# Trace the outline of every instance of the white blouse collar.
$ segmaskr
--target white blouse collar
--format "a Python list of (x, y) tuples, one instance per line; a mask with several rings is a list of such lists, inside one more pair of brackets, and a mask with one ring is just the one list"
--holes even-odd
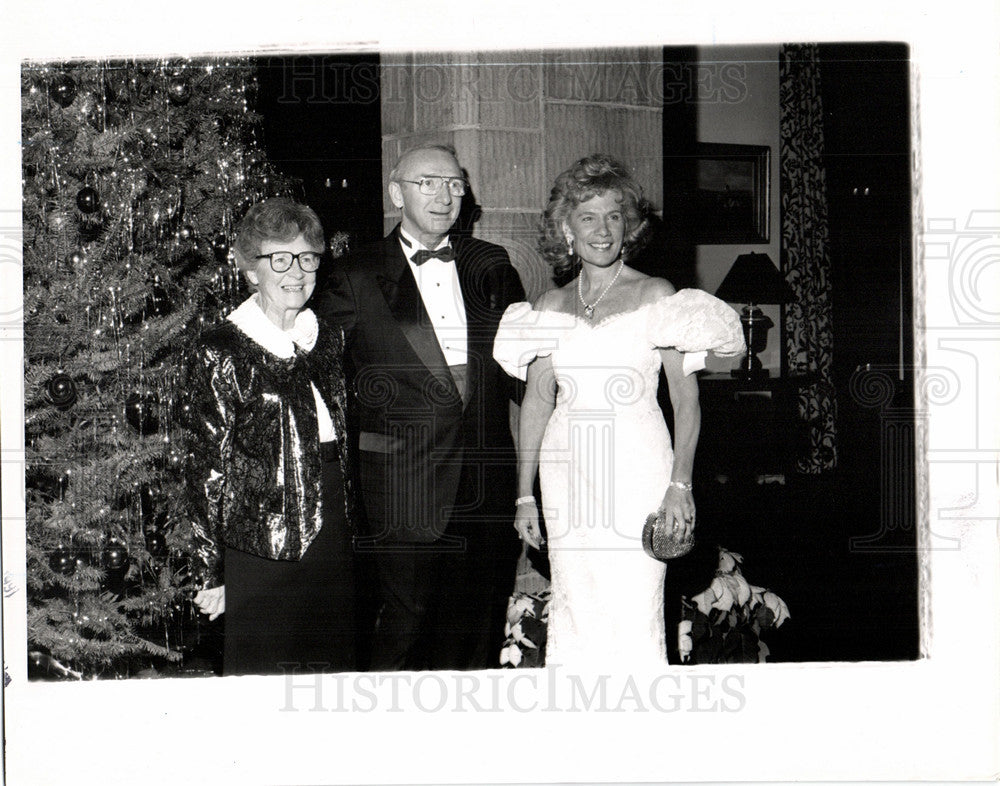
[(280, 358), (289, 359), (294, 355), (296, 344), (308, 352), (314, 347), (318, 334), (318, 324), (315, 314), (309, 309), (304, 309), (299, 312), (292, 327), (286, 332), (269, 320), (260, 307), (258, 294), (254, 294), (228, 315), (227, 319), (246, 335), (262, 347)]

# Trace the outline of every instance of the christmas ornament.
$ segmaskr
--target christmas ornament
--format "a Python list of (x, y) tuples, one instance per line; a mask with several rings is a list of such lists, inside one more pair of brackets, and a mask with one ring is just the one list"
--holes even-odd
[(79, 270), (87, 261), (86, 253), (81, 249), (76, 249), (68, 255), (67, 260), (74, 270)]
[(81, 212), (87, 214), (91, 214), (97, 211), (100, 203), (99, 196), (96, 190), (88, 186), (79, 190), (76, 196), (76, 203)]
[(189, 81), (184, 77), (177, 76), (170, 79), (167, 88), (167, 94), (169, 102), (175, 105), (183, 105), (188, 102), (191, 96), (191, 89)]
[(49, 94), (52, 100), (64, 108), (70, 106), (76, 97), (77, 87), (75, 82), (69, 75), (63, 74), (54, 78), (49, 87)]
[(55, 548), (50, 554), (49, 561), (50, 568), (55, 572), (65, 576), (71, 576), (75, 573), (76, 567), (76, 560), (69, 548), (61, 545)]
[(220, 233), (221, 234), (216, 235), (212, 242), (212, 247), (217, 261), (224, 262), (228, 257), (229, 250), (228, 241), (225, 235)]
[(80, 548), (73, 551), (73, 556), (75, 563), (75, 568), (78, 569), (90, 567), (92, 563), (92, 553), (90, 549), (84, 548)]
[(125, 403), (125, 416), (128, 423), (141, 435), (155, 434), (159, 428), (159, 420), (157, 412), (159, 403), (158, 396), (152, 392), (141, 392), (135, 391), (128, 396)]
[(193, 227), (189, 225), (184, 225), (178, 230), (177, 237), (179, 241), (189, 241), (196, 235)]
[(57, 408), (63, 411), (67, 410), (73, 406), (77, 399), (77, 390), (74, 380), (66, 374), (60, 372), (51, 377), (46, 383), (46, 395), (50, 403)]
[(128, 557), (128, 553), (126, 545), (117, 539), (111, 539), (102, 551), (102, 565), (106, 570), (113, 571), (121, 570), (127, 565)]

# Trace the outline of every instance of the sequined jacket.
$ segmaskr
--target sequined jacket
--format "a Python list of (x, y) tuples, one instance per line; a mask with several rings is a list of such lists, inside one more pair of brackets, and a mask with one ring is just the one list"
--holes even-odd
[[(295, 355), (285, 360), (269, 352), (228, 321), (206, 333), (195, 352), (187, 359), (184, 415), (189, 437), (189, 484), (197, 549), (208, 587), (222, 583), (224, 545), (263, 557), (282, 560), (299, 560), (326, 520), (346, 517), (346, 525), (353, 526), (353, 499), (350, 487), (345, 420), (346, 396), (342, 365), (343, 337), (342, 330), (320, 320), (317, 341), (310, 352), (296, 346)], [(337, 434), (345, 486), (345, 510), (325, 511), (322, 505), (322, 479), (317, 416), (310, 382), (314, 383), (329, 410)]]

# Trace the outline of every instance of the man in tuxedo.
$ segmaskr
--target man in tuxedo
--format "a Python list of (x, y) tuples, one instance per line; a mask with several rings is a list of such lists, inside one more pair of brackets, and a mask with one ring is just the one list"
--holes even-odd
[(516, 487), (512, 424), (516, 422), (515, 386), (492, 358), (492, 347), (499, 320), (508, 304), (525, 299), (522, 284), (503, 247), (452, 233), (468, 185), (453, 148), (429, 144), (406, 152), (389, 175), (388, 194), (402, 214), (401, 222), (386, 238), (336, 262), (329, 284), (316, 299), (315, 310), (345, 329), (347, 362), (353, 378), (360, 495), (368, 528), (358, 547), (373, 552), (380, 593), (371, 657), (371, 669), (482, 668), (498, 665), (506, 601), (512, 589), (519, 545), (512, 526)]

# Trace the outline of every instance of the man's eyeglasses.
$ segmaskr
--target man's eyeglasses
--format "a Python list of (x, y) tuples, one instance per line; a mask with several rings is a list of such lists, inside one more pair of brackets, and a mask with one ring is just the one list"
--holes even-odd
[(259, 255), (255, 259), (268, 259), (271, 269), (276, 273), (284, 273), (290, 269), (294, 261), (298, 260), (300, 269), (306, 273), (318, 271), (322, 257), (322, 252), (303, 252), (296, 254), (285, 251), (280, 251)]
[(407, 180), (399, 179), (398, 182), (404, 182), (418, 185), (418, 189), (421, 194), (428, 195), (436, 195), (441, 189), (446, 182), (450, 193), (453, 197), (460, 197), (465, 195), (467, 187), (466, 179), (457, 177), (428, 176), (415, 180)]

